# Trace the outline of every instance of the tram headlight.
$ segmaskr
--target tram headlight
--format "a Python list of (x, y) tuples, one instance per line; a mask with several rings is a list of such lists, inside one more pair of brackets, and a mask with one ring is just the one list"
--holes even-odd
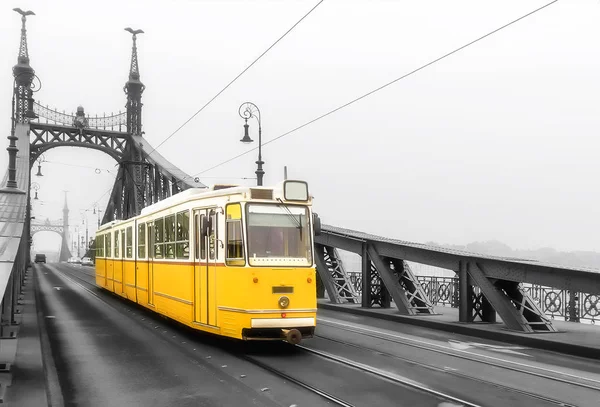
[(283, 296), (279, 298), (278, 303), (280, 307), (284, 309), (288, 307), (290, 302), (289, 298), (285, 296)]

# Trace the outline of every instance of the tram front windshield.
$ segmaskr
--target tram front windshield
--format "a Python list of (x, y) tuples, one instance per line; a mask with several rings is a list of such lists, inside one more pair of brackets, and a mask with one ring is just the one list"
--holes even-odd
[(307, 207), (296, 206), (261, 204), (248, 204), (247, 220), (249, 264), (255, 266), (279, 265), (300, 266), (312, 266), (311, 238), (309, 224), (309, 212)]

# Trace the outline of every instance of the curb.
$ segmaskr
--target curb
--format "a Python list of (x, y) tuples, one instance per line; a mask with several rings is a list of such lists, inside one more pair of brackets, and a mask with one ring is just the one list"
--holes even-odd
[(397, 322), (443, 331), (469, 336), (492, 340), (544, 350), (556, 352), (591, 359), (600, 359), (600, 348), (591, 347), (545, 339), (540, 336), (544, 333), (534, 334), (524, 334), (514, 333), (504, 330), (491, 330), (478, 328), (470, 324), (455, 322), (445, 322), (422, 318), (393, 314), (385, 314), (373, 312), (367, 309), (357, 308), (351, 308), (333, 304), (322, 303), (318, 303), (317, 308), (336, 311), (390, 321)]

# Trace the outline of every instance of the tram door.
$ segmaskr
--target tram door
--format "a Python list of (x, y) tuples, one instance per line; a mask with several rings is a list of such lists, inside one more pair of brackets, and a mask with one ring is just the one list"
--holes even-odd
[(125, 253), (126, 247), (126, 237), (125, 233), (127, 232), (123, 228), (121, 231), (120, 241), (121, 247), (120, 251), (121, 255), (121, 278), (122, 282), (121, 287), (121, 293), (123, 296), (126, 292), (126, 251)]
[(148, 269), (147, 284), (147, 296), (149, 305), (154, 305), (154, 290), (153, 271), (154, 249), (154, 242), (155, 238), (154, 233), (154, 227), (152, 222), (147, 222), (147, 258), (148, 264), (147, 271)]
[(194, 210), (194, 217), (195, 258), (194, 269), (194, 321), (204, 324), (217, 326), (216, 316), (217, 314), (216, 287), (217, 237), (217, 216), (213, 210)]

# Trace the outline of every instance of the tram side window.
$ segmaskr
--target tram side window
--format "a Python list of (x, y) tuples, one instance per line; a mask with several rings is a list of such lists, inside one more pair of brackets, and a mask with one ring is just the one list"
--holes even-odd
[(175, 215), (170, 215), (164, 218), (164, 242), (167, 242), (164, 246), (164, 254), (165, 258), (171, 259), (175, 259)]
[(105, 235), (106, 241), (105, 239), (106, 245), (106, 257), (111, 257), (113, 256), (111, 242), (112, 242), (111, 237), (111, 232), (110, 232)]
[(114, 236), (114, 256), (115, 258), (119, 258), (120, 257), (119, 246), (119, 237), (120, 233), (119, 231), (115, 231)]
[(138, 225), (138, 241), (137, 239), (138, 247), (138, 258), (145, 258), (146, 254), (146, 227), (145, 223), (143, 223)]
[(164, 229), (163, 231), (164, 220), (163, 218), (154, 220), (154, 228), (155, 232), (154, 235), (154, 257), (159, 259), (164, 257)]
[(184, 211), (177, 213), (176, 218), (176, 257), (179, 259), (189, 259), (189, 211)]
[(96, 257), (104, 257), (104, 235), (98, 235), (95, 242), (96, 244)]
[(241, 212), (241, 208), (240, 204), (231, 204), (226, 206), (226, 238), (227, 242), (226, 255), (226, 263), (231, 266), (236, 265), (245, 265), (243, 245), (242, 229)]
[(122, 258), (125, 258), (126, 256), (126, 242), (125, 229), (123, 229), (122, 231), (121, 229), (120, 240), (120, 245), (121, 249), (120, 250)]
[(126, 257), (128, 258), (132, 258), (133, 256), (133, 246), (132, 242), (133, 242), (132, 228), (131, 226), (126, 228)]

